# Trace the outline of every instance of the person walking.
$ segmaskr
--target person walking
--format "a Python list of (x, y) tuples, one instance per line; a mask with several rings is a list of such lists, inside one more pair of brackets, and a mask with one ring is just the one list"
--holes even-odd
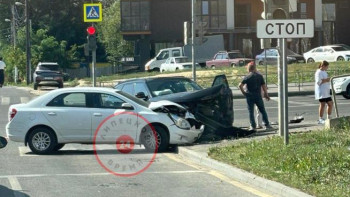
[(326, 61), (324, 61), (319, 64), (319, 68), (315, 73), (315, 99), (319, 101), (319, 115), (318, 124), (323, 124), (325, 123), (325, 119), (323, 117), (326, 103), (327, 105), (327, 119), (331, 119), (332, 110), (333, 106), (333, 102), (330, 93), (330, 79), (328, 76), (327, 72), (326, 72), (330, 64)]
[(4, 83), (4, 78), (5, 78), (4, 74), (4, 70), (6, 66), (6, 64), (4, 62), (2, 57), (0, 57), (0, 87), (1, 89)]
[[(262, 89), (264, 93), (263, 96), (264, 97), (269, 101), (270, 100), (265, 83), (263, 76), (257, 72), (256, 65), (252, 62), (247, 65), (247, 71), (250, 73), (246, 76), (245, 76), (241, 83), (239, 84), (239, 88), (244, 96), (246, 97), (248, 108), (250, 122), (250, 126), (249, 130), (256, 130), (256, 124), (254, 114), (254, 106), (256, 105), (258, 108), (262, 116), (262, 118), (265, 124), (265, 128), (267, 129), (271, 129), (272, 128), (269, 122), (267, 113), (265, 109), (261, 91)], [(244, 90), (244, 86), (246, 86), (246, 90)]]

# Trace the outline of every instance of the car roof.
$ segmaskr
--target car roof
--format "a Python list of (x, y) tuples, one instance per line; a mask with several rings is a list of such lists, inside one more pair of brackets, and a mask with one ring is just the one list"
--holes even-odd
[(159, 80), (163, 80), (180, 79), (185, 79), (192, 80), (183, 76), (172, 76), (170, 77), (156, 77), (142, 78), (132, 79), (128, 79), (121, 81), (118, 82), (117, 85), (129, 82), (143, 82), (150, 81)]

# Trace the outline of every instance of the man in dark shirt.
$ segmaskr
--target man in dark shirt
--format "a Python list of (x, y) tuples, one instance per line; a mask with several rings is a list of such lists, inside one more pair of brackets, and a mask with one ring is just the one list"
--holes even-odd
[[(270, 129), (272, 128), (269, 123), (268, 117), (265, 109), (264, 104), (262, 97), (261, 90), (262, 89), (264, 93), (264, 97), (268, 100), (270, 100), (265, 83), (263, 76), (257, 72), (256, 67), (256, 65), (252, 62), (247, 65), (247, 70), (249, 73), (248, 75), (244, 77), (243, 81), (240, 83), (239, 87), (243, 95), (247, 96), (246, 97), (248, 108), (250, 121), (250, 125), (251, 125), (249, 130), (256, 130), (256, 123), (254, 117), (254, 106), (255, 104), (258, 108), (262, 116), (266, 129)], [(247, 90), (244, 90), (244, 87), (246, 83)]]

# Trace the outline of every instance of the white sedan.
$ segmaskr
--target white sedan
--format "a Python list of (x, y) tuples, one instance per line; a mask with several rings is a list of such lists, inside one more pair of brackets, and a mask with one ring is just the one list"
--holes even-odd
[(350, 76), (346, 76), (342, 77), (333, 79), (333, 84), (334, 90), (336, 94), (340, 94), (343, 95), (344, 98), (349, 99), (350, 99)]
[[(160, 69), (161, 72), (171, 71), (184, 70), (188, 69), (192, 69), (192, 64), (191, 60), (186, 57), (182, 56), (183, 57), (171, 57), (167, 59), (165, 63), (161, 64)], [(199, 65), (200, 64), (196, 63), (196, 67), (199, 67)]]
[[(36, 98), (28, 103), (11, 105), (9, 109), (9, 121), (6, 127), (6, 132), (9, 139), (16, 142), (21, 142), (29, 146), (32, 151), (37, 154), (46, 154), (60, 149), (67, 143), (72, 143), (93, 144), (97, 143), (110, 144), (115, 144), (118, 137), (125, 135), (130, 135), (135, 144), (143, 144), (147, 150), (165, 151), (169, 144), (183, 144), (192, 143), (200, 137), (204, 129), (203, 125), (195, 125), (197, 122), (191, 113), (181, 106), (175, 103), (169, 101), (147, 102), (122, 92), (107, 88), (86, 88), (67, 88), (54, 90)], [(106, 139), (101, 135), (95, 135), (103, 123), (115, 114), (131, 115), (125, 119), (128, 120), (134, 118), (136, 122), (125, 129), (115, 128), (114, 133), (109, 135), (107, 140), (96, 141), (96, 137)], [(154, 138), (151, 137), (153, 132)]]
[(320, 62), (325, 60), (329, 62), (340, 61), (350, 61), (350, 50), (342, 45), (330, 45), (326, 46), (322, 46), (312, 49), (309, 51), (303, 54), (304, 57), (307, 62), (307, 63), (314, 62)]

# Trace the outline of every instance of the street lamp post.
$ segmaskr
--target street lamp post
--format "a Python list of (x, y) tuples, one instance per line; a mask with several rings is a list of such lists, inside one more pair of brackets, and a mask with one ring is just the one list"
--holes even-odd
[(31, 59), (30, 52), (30, 37), (29, 24), (30, 26), (29, 19), (29, 9), (28, 0), (25, 0), (25, 11), (26, 29), (26, 81), (28, 86), (31, 82), (31, 62), (30, 57)]

